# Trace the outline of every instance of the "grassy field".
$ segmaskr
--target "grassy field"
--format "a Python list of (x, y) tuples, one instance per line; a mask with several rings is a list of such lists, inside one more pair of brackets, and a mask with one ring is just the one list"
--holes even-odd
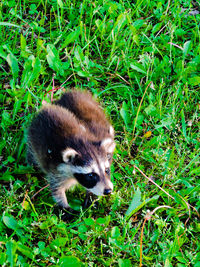
[[(118, 1), (57, 0), (1, 0), (0, 7), (0, 106), (1, 114), (0, 169), (0, 266), (142, 266), (160, 266), (171, 267), (200, 266), (200, 218), (198, 212), (200, 208), (200, 33), (200, 4), (196, 1), (185, 0), (135, 1), (122, 0)], [(33, 115), (41, 107), (43, 99), (51, 103), (51, 97), (57, 99), (66, 90), (73, 87), (91, 91), (103, 105), (115, 128), (117, 145), (111, 170), (114, 192), (110, 197), (102, 197), (89, 208), (81, 211), (81, 215), (68, 224), (53, 214), (54, 203), (43, 174), (27, 166), (25, 157), (26, 151), (26, 129)], [(77, 209), (81, 207), (85, 193), (82, 187), (68, 193), (71, 206)], [(52, 95), (52, 88), (56, 89)]]

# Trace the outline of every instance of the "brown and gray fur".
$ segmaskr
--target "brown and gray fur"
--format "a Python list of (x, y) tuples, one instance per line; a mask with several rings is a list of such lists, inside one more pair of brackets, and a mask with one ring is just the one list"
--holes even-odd
[(65, 192), (72, 186), (79, 183), (85, 187), (88, 191), (98, 195), (102, 195), (111, 193), (113, 189), (113, 185), (110, 179), (110, 166), (112, 161), (112, 157), (115, 146), (114, 139), (114, 129), (106, 118), (103, 110), (97, 102), (92, 98), (91, 94), (74, 90), (65, 94), (54, 104), (48, 104), (43, 107), (32, 121), (28, 131), (28, 143), (27, 158), (29, 163), (36, 165), (41, 168), (44, 173), (46, 173), (54, 199), (62, 208), (69, 208)]

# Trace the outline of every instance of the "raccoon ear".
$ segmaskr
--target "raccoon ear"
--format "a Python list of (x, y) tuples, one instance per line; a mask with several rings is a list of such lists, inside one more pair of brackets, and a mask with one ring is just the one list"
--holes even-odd
[(112, 137), (114, 137), (114, 129), (110, 124), (109, 133)]
[(101, 147), (103, 147), (107, 153), (113, 153), (115, 148), (115, 144), (113, 140), (111, 138), (108, 138), (104, 139), (101, 143)]
[(67, 163), (72, 162), (73, 160), (78, 154), (74, 149), (70, 148), (66, 148), (63, 152), (62, 150), (62, 157), (64, 162)]

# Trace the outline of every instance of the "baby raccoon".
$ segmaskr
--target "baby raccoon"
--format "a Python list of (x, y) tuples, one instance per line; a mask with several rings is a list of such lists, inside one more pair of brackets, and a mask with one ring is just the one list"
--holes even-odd
[(110, 166), (112, 161), (112, 157), (115, 146), (114, 139), (114, 130), (106, 118), (104, 113), (101, 107), (92, 97), (89, 93), (77, 91), (66, 92), (55, 104), (48, 104), (43, 107), (32, 121), (28, 131), (28, 142), (27, 157), (29, 164), (34, 164), (41, 168), (46, 175), (49, 182), (53, 197), (60, 207), (65, 209), (69, 209), (69, 205), (65, 193), (70, 187), (78, 183), (87, 189), (87, 191), (99, 196), (102, 195), (107, 195), (111, 193), (113, 189), (113, 185), (110, 179)]

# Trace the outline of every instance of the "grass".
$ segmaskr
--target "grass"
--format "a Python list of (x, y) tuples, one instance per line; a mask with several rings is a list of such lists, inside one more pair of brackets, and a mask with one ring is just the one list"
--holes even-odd
[[(198, 212), (200, 208), (200, 189), (199, 185), (200, 169), (200, 44), (200, 14), (192, 15), (194, 11), (200, 8), (198, 1), (181, 0), (167, 1), (144, 0), (131, 2), (123, 0), (118, 1), (100, 0), (91, 1), (37, 0), (26, 1), (12, 0), (2, 0), (0, 4), (0, 73), (1, 131), (0, 150), (1, 154), (0, 203), (0, 266), (141, 266), (200, 266), (200, 225)], [(53, 214), (54, 203), (47, 187), (32, 198), (32, 196), (47, 184), (43, 175), (28, 167), (25, 160), (26, 140), (24, 132), (33, 115), (41, 106), (43, 100), (50, 102), (53, 79), (56, 87), (63, 86), (54, 92), (54, 99), (58, 98), (64, 90), (74, 87), (91, 91), (102, 103), (115, 128), (117, 145), (112, 168), (112, 179), (114, 183), (114, 193), (109, 197), (100, 197), (98, 203), (83, 211), (77, 219), (69, 223), (64, 222)], [(84, 189), (78, 188), (69, 195), (71, 206), (79, 208), (84, 197)], [(147, 179), (144, 175), (150, 178), (170, 195), (168, 195)]]

